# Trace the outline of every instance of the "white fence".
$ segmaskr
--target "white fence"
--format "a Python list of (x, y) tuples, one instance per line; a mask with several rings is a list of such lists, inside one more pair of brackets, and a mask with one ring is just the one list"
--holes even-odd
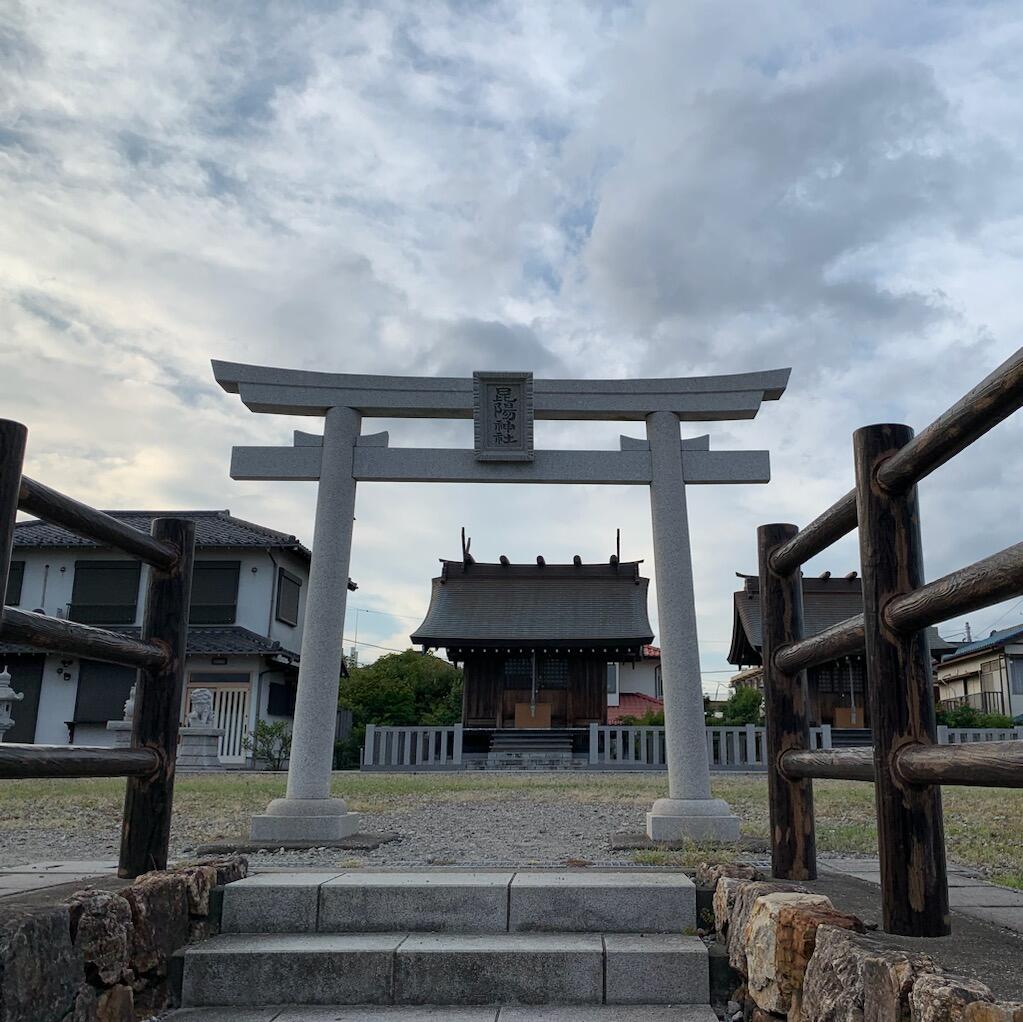
[[(362, 765), (364, 769), (458, 769), (463, 767), (463, 725), (440, 727), (390, 727), (367, 725)], [(663, 726), (604, 726), (593, 724), (589, 726), (588, 755), (584, 764), (591, 769), (665, 769), (665, 735)], [(705, 737), (711, 770), (766, 770), (766, 730), (762, 727), (751, 725), (705, 728)], [(954, 729), (939, 725), (937, 734), (939, 745), (984, 741), (1023, 740), (1023, 727), (1007, 729)], [(831, 726), (810, 728), (810, 749), (832, 749)]]
[(996, 728), (976, 728), (954, 729), (940, 724), (937, 729), (938, 744), (960, 744), (978, 742), (1005, 741), (1018, 740), (1023, 742), (1023, 727), (1017, 727), (1004, 729)]
[(367, 724), (362, 767), (367, 768), (428, 769), (460, 767), (462, 763), (463, 725), (440, 727), (386, 727)]
[[(660, 768), (665, 766), (665, 740), (663, 727), (590, 725), (589, 765), (598, 768)], [(712, 769), (757, 770), (766, 769), (766, 733), (764, 728), (750, 724), (742, 726), (713, 726), (705, 729), (708, 758)], [(831, 748), (831, 727), (811, 728), (811, 745), (812, 749)]]

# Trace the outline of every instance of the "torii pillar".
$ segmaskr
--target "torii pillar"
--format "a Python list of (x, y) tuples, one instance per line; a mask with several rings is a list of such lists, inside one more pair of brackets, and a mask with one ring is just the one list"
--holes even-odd
[[(287, 793), (253, 819), (252, 838), (269, 843), (333, 842), (353, 834), (360, 824), (341, 799), (331, 797), (331, 772), (356, 483), (368, 481), (646, 485), (650, 488), (666, 726), (668, 797), (656, 801), (646, 819), (650, 838), (735, 841), (739, 834), (738, 820), (723, 801), (711, 798), (685, 487), (691, 484), (764, 483), (771, 478), (767, 451), (711, 451), (709, 436), (681, 441), (680, 422), (753, 419), (763, 401), (780, 399), (788, 382), (789, 370), (661, 380), (533, 380), (531, 373), (476, 373), (473, 379), (369, 376), (326, 373), (214, 362), (216, 380), (255, 412), (324, 417), (324, 436), (296, 433), (293, 447), (234, 448), (231, 477), (254, 480), (317, 480), (319, 485)], [(362, 417), (473, 418), (476, 442), (473, 450), (389, 448), (387, 434), (359, 435)], [(646, 422), (646, 440), (622, 437), (619, 451), (533, 451), (533, 418)]]

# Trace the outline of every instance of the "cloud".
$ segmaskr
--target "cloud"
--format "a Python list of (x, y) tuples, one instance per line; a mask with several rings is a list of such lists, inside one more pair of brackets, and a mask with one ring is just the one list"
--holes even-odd
[[(474, 369), (526, 368), (541, 376), (665, 376), (793, 366), (790, 392), (751, 423), (711, 424), (716, 447), (770, 447), (775, 477), (770, 487), (704, 488), (690, 496), (702, 639), (708, 670), (723, 667), (734, 570), (754, 569), (754, 527), (767, 520), (806, 521), (851, 485), (850, 432), (867, 421), (927, 422), (1014, 348), (1023, 326), (1017, 292), (1021, 202), (1018, 53), (1023, 21), (1015, 5), (752, 2), (397, 3), (207, 6), (185, 3), (17, 5), (0, 33), (0, 361), (7, 414), (30, 424), (30, 471), (96, 504), (223, 507), (311, 539), (311, 486), (237, 483), (226, 478), (231, 443), (287, 443), (294, 420), (251, 414), (212, 384), (209, 357), (345, 372), (469, 375)], [(379, 487), (360, 490), (353, 571), (363, 584), (354, 603), (413, 617), (425, 604), (436, 556), (456, 551), (457, 526), (467, 524), (481, 555), (606, 558), (618, 524), (631, 554), (652, 562), (646, 494), (619, 488)], [(1021, 517), (1010, 490), (1023, 469), (1019, 424), (1009, 422), (923, 486), (928, 571), (937, 574), (1018, 539)], [(539, 424), (537, 436), (549, 446), (614, 447), (619, 424)], [(467, 423), (384, 423), (401, 443), (467, 444)], [(406, 625), (366, 616), (359, 635), (398, 643)], [(851, 538), (817, 560), (838, 573), (856, 566)]]

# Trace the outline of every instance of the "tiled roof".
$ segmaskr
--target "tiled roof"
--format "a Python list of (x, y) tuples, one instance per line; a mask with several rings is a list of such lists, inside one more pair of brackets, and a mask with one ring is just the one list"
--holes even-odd
[[(810, 636), (863, 612), (862, 579), (858, 577), (813, 577), (803, 576), (802, 581), (804, 621), (804, 635)], [(762, 645), (759, 582), (757, 576), (740, 575), (744, 588), (733, 594), (733, 630), (728, 662), (734, 665), (752, 666), (760, 663), (760, 650)], [(931, 654), (940, 654), (955, 647), (942, 638), (934, 626), (927, 629)]]
[(619, 694), (619, 706), (607, 706), (607, 719), (609, 725), (617, 724), (623, 716), (642, 717), (646, 712), (663, 710), (663, 701), (642, 693), (624, 693)]
[(433, 579), (430, 605), (425, 620), (411, 636), (413, 643), (430, 647), (578, 645), (626, 646), (638, 647), (651, 643), (653, 636), (647, 613), (648, 579), (639, 576), (638, 563), (574, 565), (481, 564), (445, 561), (441, 577)]
[[(228, 510), (183, 511), (123, 510), (112, 510), (104, 513), (148, 535), (151, 529), (152, 519), (160, 517), (181, 517), (193, 520), (196, 524), (196, 547), (235, 548), (281, 548), (293, 550), (308, 559), (310, 555), (309, 550), (293, 535), (287, 534), (232, 516)], [(61, 526), (38, 520), (26, 520), (15, 525), (14, 546), (22, 548), (55, 547), (99, 547), (96, 542), (73, 533)]]
[(1023, 624), (994, 632), (986, 638), (977, 640), (954, 647), (954, 651), (944, 659), (950, 660), (1013, 643), (1023, 640)]
[[(186, 648), (186, 656), (262, 655), (281, 656), (298, 662), (299, 654), (283, 647), (280, 643), (240, 626), (193, 626), (188, 629)], [(0, 653), (15, 654), (41, 653), (42, 651), (21, 643), (0, 642)], [(117, 627), (106, 630), (137, 637), (141, 631), (138, 627)]]

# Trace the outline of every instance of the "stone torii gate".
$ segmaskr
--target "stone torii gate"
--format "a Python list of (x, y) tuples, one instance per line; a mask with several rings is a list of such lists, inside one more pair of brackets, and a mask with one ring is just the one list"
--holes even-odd
[[(657, 800), (647, 815), (647, 834), (654, 839), (737, 840), (740, 825), (724, 801), (711, 798), (685, 485), (689, 484), (766, 483), (770, 477), (768, 451), (710, 451), (709, 436), (681, 440), (680, 422), (752, 419), (763, 401), (781, 398), (791, 370), (687, 378), (631, 380), (534, 380), (531, 373), (475, 373), (472, 379), (375, 376), (281, 369), (213, 360), (215, 380), (254, 412), (324, 417), (323, 436), (296, 432), (293, 447), (234, 447), (230, 475), (239, 480), (317, 480), (318, 491), (287, 792), (252, 820), (254, 841), (333, 841), (357, 831), (358, 821), (342, 800), (330, 798), (332, 758), (357, 481), (648, 485), (650, 493), (664, 701), (669, 797)], [(619, 451), (533, 451), (533, 419), (644, 421), (645, 439), (621, 438)], [(475, 419), (475, 450), (390, 448), (387, 433), (361, 434), (363, 417)]]

